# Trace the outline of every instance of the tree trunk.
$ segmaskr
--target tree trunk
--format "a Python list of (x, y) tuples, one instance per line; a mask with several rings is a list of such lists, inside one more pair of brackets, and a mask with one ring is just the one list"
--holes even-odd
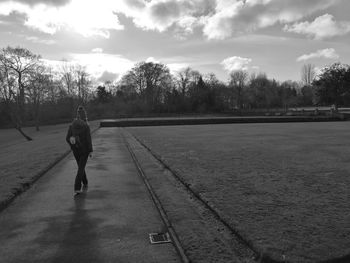
[(40, 122), (39, 113), (40, 115), (40, 102), (36, 102), (38, 103), (35, 106), (35, 119), (36, 131), (39, 131), (40, 130), (39, 126)]
[(16, 128), (28, 141), (32, 141), (33, 139), (32, 138), (25, 134), (20, 126), (16, 126)]
[(18, 72), (18, 79), (19, 97), (19, 113), (21, 120), (24, 120), (24, 111), (25, 97), (25, 93), (22, 81), (22, 76), (21, 72)]
[(24, 133), (21, 127), (21, 120), (19, 115), (18, 112), (16, 114), (15, 110), (11, 109), (11, 106), (9, 105), (7, 105), (10, 112), (11, 120), (13, 124), (15, 129), (19, 131), (22, 135), (23, 136), (29, 141), (33, 140), (33, 139)]

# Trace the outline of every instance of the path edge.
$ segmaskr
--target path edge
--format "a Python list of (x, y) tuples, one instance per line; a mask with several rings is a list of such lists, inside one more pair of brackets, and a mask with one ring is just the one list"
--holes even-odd
[[(23, 183), (21, 183), (19, 187), (14, 189), (14, 191), (11, 196), (3, 200), (0, 200), (0, 213), (4, 210), (18, 197), (29, 189), (42, 177), (71, 153), (71, 148), (63, 153), (58, 157), (52, 161), (49, 165), (42, 169), (30, 179), (30, 181)], [(90, 134), (94, 134), (97, 130), (101, 128), (101, 126), (96, 127)]]

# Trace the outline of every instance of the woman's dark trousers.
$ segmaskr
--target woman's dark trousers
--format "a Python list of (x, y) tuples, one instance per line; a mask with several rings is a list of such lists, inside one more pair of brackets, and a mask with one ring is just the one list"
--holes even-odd
[(88, 158), (89, 154), (87, 153), (80, 153), (77, 151), (73, 151), (74, 156), (76, 160), (78, 167), (78, 169), (77, 174), (75, 179), (74, 190), (77, 191), (81, 190), (81, 185), (82, 183), (87, 186), (88, 184), (87, 176), (86, 175), (85, 168)]

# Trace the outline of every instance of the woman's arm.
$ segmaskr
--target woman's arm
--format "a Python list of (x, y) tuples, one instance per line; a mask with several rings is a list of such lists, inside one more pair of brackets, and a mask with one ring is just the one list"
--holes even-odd
[(88, 149), (89, 153), (93, 152), (92, 142), (91, 135), (90, 127), (88, 125), (87, 127), (88, 127), (87, 129), (87, 133), (86, 137), (87, 135)]
[(67, 130), (66, 141), (71, 147), (70, 138), (72, 135), (72, 129), (70, 124), (68, 131)]

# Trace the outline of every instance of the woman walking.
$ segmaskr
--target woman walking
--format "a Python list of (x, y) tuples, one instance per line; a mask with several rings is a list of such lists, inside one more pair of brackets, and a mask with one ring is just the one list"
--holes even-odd
[[(93, 152), (90, 128), (88, 124), (86, 112), (83, 106), (79, 106), (77, 110), (77, 114), (76, 118), (69, 127), (66, 138), (67, 143), (69, 144), (72, 150), (78, 166), (78, 169), (74, 185), (74, 193), (79, 194), (87, 190), (88, 182), (85, 170), (86, 163), (89, 156), (91, 157)], [(83, 188), (81, 187), (83, 183)]]

